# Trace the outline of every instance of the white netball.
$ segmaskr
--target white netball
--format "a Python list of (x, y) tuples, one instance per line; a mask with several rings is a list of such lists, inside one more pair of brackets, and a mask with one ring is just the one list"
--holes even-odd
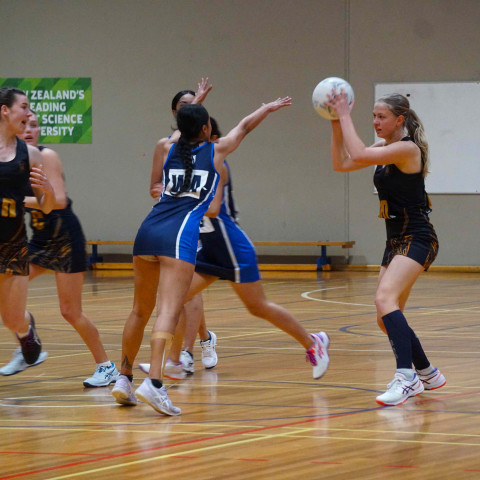
[(344, 79), (336, 77), (328, 77), (320, 82), (313, 91), (312, 98), (312, 103), (315, 110), (320, 116), (329, 120), (336, 120), (338, 117), (333, 109), (325, 104), (328, 100), (328, 95), (332, 95), (332, 89), (339, 93), (342, 87), (346, 94), (348, 103), (351, 104), (354, 99), (354, 91), (350, 84)]

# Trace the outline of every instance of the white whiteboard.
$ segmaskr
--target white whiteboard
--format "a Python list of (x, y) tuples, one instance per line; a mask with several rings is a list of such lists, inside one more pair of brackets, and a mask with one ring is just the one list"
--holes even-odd
[(428, 193), (461, 194), (480, 194), (480, 82), (462, 82), (446, 83), (379, 83), (375, 85), (375, 99), (393, 93), (399, 93), (407, 96), (410, 102), (410, 106), (418, 115), (424, 126), (430, 153), (430, 172), (426, 179), (426, 189)]

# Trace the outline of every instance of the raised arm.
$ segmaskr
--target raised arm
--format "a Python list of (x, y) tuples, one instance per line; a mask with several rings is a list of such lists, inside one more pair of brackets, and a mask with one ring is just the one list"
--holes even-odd
[(198, 82), (197, 92), (196, 90), (195, 96), (192, 102), (192, 104), (202, 104), (213, 87), (209, 82), (209, 77), (203, 78), (203, 76), (200, 82)]
[[(62, 209), (66, 208), (67, 202), (62, 164), (60, 159), (56, 152), (47, 148), (41, 151), (43, 169), (53, 189), (55, 197), (55, 203), (52, 209)], [(25, 197), (25, 206), (32, 208), (39, 209), (40, 207), (36, 197)]]
[[(169, 138), (163, 138), (158, 141), (154, 151), (151, 175), (150, 190), (150, 194), (157, 202), (163, 191), (163, 166), (169, 150), (171, 146), (177, 140), (173, 135)], [(177, 131), (179, 137), (179, 132)]]
[(284, 107), (290, 106), (293, 103), (291, 97), (285, 97), (266, 104), (262, 104), (262, 106), (246, 117), (224, 137), (220, 138), (216, 144), (215, 149), (215, 157), (224, 157), (214, 161), (221, 164), (226, 156), (237, 148), (246, 135), (258, 126), (269, 114), (278, 110)]
[(352, 160), (345, 146), (341, 125), (339, 120), (331, 120), (332, 128), (331, 151), (333, 167), (336, 172), (348, 172), (364, 168), (364, 166), (355, 164)]
[(40, 209), (45, 213), (49, 213), (55, 206), (55, 196), (53, 188), (49, 181), (46, 171), (42, 165), (42, 157), (39, 150), (35, 147), (27, 145), (29, 154), (30, 168), (31, 166), (30, 175), (30, 182), (32, 187)]
[(354, 126), (351, 116), (351, 111), (353, 104), (348, 104), (345, 92), (342, 88), (340, 92), (333, 92), (329, 99), (328, 105), (335, 109), (339, 119), (338, 121), (332, 121), (332, 159), (335, 171), (353, 171), (373, 165), (382, 165), (395, 164), (402, 169), (417, 159), (419, 150), (413, 142), (399, 142), (397, 141), (387, 145), (382, 141), (368, 147), (363, 142), (358, 135)]

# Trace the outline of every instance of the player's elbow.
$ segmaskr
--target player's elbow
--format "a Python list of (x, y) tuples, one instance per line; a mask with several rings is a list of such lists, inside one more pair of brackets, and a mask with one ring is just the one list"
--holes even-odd
[(60, 198), (56, 198), (55, 205), (55, 209), (65, 209), (67, 206), (67, 200), (66, 196), (64, 196)]

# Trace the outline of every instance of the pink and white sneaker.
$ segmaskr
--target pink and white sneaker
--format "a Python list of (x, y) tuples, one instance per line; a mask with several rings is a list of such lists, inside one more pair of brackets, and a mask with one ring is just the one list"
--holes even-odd
[(319, 379), (324, 375), (329, 365), (329, 360), (328, 349), (330, 342), (329, 336), (324, 332), (318, 332), (320, 333), (310, 334), (314, 341), (314, 345), (306, 351), (306, 360), (310, 362), (313, 367), (313, 379)]

